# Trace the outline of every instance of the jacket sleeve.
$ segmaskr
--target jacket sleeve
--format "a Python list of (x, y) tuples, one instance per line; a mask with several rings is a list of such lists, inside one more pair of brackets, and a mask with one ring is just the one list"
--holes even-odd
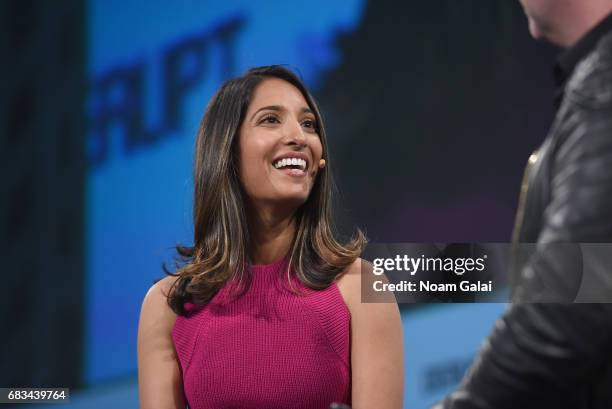
[(594, 53), (579, 66), (579, 70), (568, 85), (564, 105), (559, 113), (562, 119), (553, 126), (553, 134), (557, 134), (551, 171), (551, 200), (544, 213), (544, 221), (535, 251), (522, 269), (518, 287), (513, 296), (513, 303), (497, 322), (459, 388), (435, 408), (449, 409), (538, 408), (544, 407), (559, 408), (580, 406), (580, 391), (602, 367), (602, 358), (612, 355), (612, 304), (604, 303), (581, 304), (561, 303), (545, 303), (559, 291), (574, 298), (580, 291), (587, 274), (592, 288), (598, 290), (599, 297), (612, 298), (612, 265), (608, 248), (586, 254), (577, 243), (612, 243), (612, 58), (607, 54)]

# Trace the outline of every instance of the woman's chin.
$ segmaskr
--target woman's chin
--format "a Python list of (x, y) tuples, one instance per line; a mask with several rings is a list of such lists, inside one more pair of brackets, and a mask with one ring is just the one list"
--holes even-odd
[(297, 192), (293, 193), (288, 193), (278, 196), (275, 201), (276, 201), (280, 204), (285, 204), (293, 206), (298, 207), (305, 203), (308, 197), (309, 192)]

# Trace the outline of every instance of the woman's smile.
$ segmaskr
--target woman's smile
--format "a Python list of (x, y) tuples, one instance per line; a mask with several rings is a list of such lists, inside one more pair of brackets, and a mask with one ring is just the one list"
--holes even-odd
[(307, 176), (310, 162), (313, 162), (309, 159), (308, 155), (300, 152), (292, 152), (281, 156), (272, 162), (273, 167), (280, 172), (291, 177), (300, 178)]

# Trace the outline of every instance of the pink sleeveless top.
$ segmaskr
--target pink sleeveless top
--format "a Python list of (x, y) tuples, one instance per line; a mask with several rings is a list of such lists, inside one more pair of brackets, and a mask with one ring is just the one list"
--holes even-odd
[(191, 409), (298, 409), (328, 409), (331, 402), (350, 403), (350, 348), (349, 337), (350, 317), (348, 309), (335, 283), (323, 290), (315, 291), (307, 288), (295, 281), (301, 293), (296, 295), (287, 289), (284, 259), (269, 265), (249, 266), (252, 277), (251, 285), (241, 297), (233, 297), (232, 285), (225, 285), (205, 307), (197, 309), (188, 317), (178, 316), (172, 334), (181, 369), (185, 395)]

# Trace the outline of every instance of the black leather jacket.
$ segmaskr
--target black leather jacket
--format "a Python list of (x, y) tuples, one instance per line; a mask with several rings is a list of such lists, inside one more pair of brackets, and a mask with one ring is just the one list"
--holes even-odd
[[(517, 217), (516, 242), (539, 243), (534, 253), (517, 257), (513, 283), (513, 303), (498, 321), (458, 390), (450, 395), (437, 407), (448, 409), (480, 408), (503, 409), (556, 408), (612, 408), (612, 303), (567, 304), (577, 297), (589, 301), (581, 292), (583, 265), (588, 262), (597, 267), (590, 278), (599, 298), (610, 301), (612, 297), (612, 267), (610, 250), (584, 256), (579, 245), (570, 243), (612, 243), (612, 33), (607, 33), (596, 47), (575, 69), (566, 87), (563, 101), (549, 135), (536, 155), (530, 158)], [(552, 300), (567, 303), (543, 303)]]

